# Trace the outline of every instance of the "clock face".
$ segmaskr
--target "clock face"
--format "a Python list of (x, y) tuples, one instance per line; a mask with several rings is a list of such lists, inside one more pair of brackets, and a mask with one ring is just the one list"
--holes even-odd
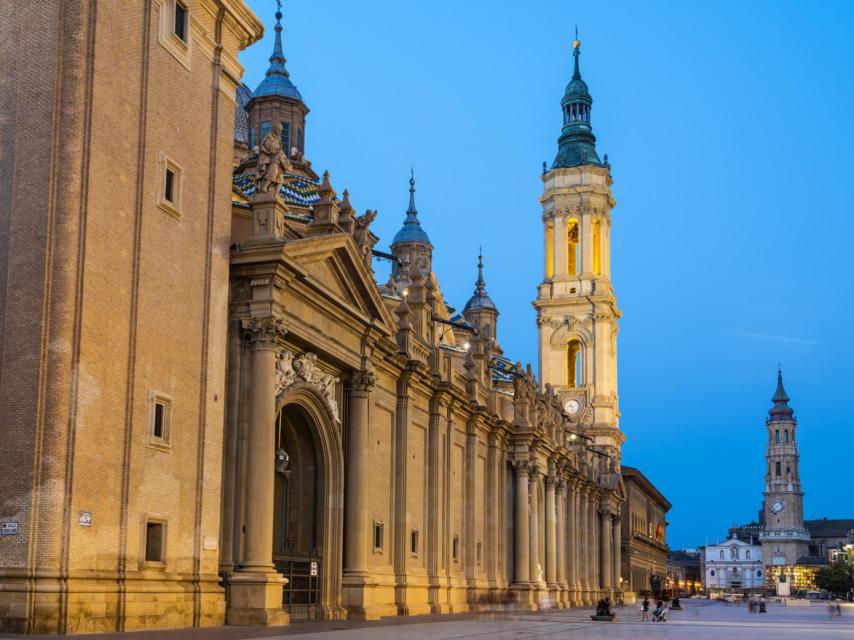
[(780, 501), (776, 501), (772, 504), (771, 508), (772, 512), (776, 514), (780, 512), (784, 509), (784, 504)]
[(565, 402), (564, 408), (568, 414), (572, 415), (578, 412), (581, 407), (579, 401), (575, 399), (570, 399)]

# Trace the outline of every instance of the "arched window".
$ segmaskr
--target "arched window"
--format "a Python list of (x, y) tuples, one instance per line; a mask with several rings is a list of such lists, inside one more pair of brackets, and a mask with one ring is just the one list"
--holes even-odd
[(601, 227), (600, 220), (597, 218), (593, 220), (592, 238), (593, 248), (593, 271), (595, 275), (601, 275)]
[(567, 275), (573, 276), (578, 275), (579, 267), (579, 249), (580, 245), (579, 238), (579, 227), (577, 221), (571, 219), (567, 221)]
[(572, 387), (579, 386), (582, 382), (581, 370), (582, 358), (582, 350), (580, 341), (573, 339), (568, 342), (567, 347), (567, 386)]
[(724, 555), (724, 551), (722, 549), (720, 552), (720, 559), (723, 560), (725, 559)]
[(779, 430), (775, 430), (775, 443), (780, 443), (780, 434)]
[(787, 429), (785, 430), (784, 431), (784, 442), (787, 443), (789, 442), (789, 433)]
[(745, 558), (748, 560), (750, 560), (750, 550), (746, 550), (746, 553)]
[(775, 463), (775, 475), (779, 477), (781, 474), (781, 464), (779, 461)]

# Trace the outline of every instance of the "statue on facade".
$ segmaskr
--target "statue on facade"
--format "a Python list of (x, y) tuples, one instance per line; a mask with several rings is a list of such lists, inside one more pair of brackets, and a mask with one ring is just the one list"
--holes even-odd
[(368, 209), (364, 214), (355, 218), (355, 224), (353, 232), (353, 239), (363, 257), (367, 259), (372, 248), (373, 243), (370, 233), (369, 228), (371, 224), (376, 217), (376, 211)]
[(286, 155), (282, 149), (281, 140), (282, 124), (277, 122), (272, 125), (272, 130), (265, 137), (259, 147), (256, 171), (256, 189), (258, 193), (266, 193), (271, 192), (278, 193), (279, 189), (284, 182), (284, 173), (291, 170), (291, 165)]

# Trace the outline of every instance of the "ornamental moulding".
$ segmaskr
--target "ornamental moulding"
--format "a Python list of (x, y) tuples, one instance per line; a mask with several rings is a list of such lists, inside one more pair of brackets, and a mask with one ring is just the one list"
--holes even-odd
[(306, 384), (320, 395), (336, 423), (341, 424), (335, 394), (336, 378), (320, 369), (317, 365), (317, 356), (313, 353), (296, 354), (284, 348), (280, 348), (277, 353), (276, 370), (276, 397), (285, 393), (293, 386), (299, 384)]

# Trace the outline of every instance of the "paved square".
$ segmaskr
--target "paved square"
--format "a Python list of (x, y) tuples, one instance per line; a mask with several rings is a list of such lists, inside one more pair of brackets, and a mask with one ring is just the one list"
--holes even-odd
[(281, 628), (218, 627), (201, 629), (156, 630), (97, 635), (98, 640), (267, 640), (279, 638), (289, 640), (330, 638), (334, 640), (598, 640), (661, 638), (669, 639), (760, 640), (829, 640), (854, 638), (854, 604), (842, 604), (842, 617), (829, 617), (826, 603), (813, 602), (807, 607), (788, 607), (769, 602), (767, 614), (749, 614), (745, 606), (700, 600), (684, 600), (684, 611), (670, 612), (667, 623), (640, 623), (640, 613), (635, 605), (617, 608), (618, 620), (613, 623), (596, 623), (590, 620), (591, 609), (575, 609), (547, 615), (535, 613), (512, 616), (508, 619), (486, 615), (402, 617), (367, 623), (352, 621), (322, 621), (296, 624)]

